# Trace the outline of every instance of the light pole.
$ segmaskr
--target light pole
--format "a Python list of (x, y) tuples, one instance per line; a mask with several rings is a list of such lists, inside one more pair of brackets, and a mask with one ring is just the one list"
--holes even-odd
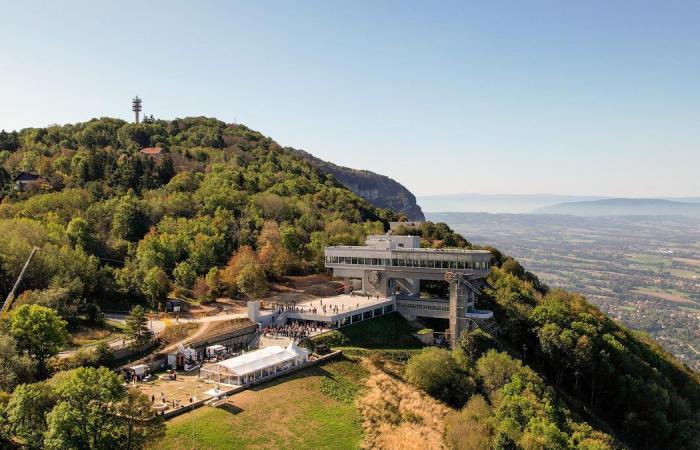
[[(193, 413), (192, 420), (192, 449), (195, 450), (195, 424), (194, 426), (195, 418)], [(195, 391), (194, 398), (192, 404), (192, 412), (194, 413), (195, 406), (194, 408), (197, 396), (197, 385), (195, 385)]]
[[(193, 413), (192, 424), (192, 448), (193, 450), (196, 448), (195, 445), (195, 417)], [(192, 411), (194, 414), (195, 404), (197, 400), (197, 388), (203, 386), (201, 385), (195, 385), (195, 391), (194, 398), (192, 404)]]

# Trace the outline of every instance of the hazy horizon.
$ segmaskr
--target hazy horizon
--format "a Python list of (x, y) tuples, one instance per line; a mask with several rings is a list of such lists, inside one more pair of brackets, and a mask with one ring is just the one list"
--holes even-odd
[(605, 196), (580, 196), (561, 194), (493, 194), (464, 193), (456, 194), (421, 196), (416, 197), (418, 204), (426, 214), (435, 213), (478, 213), (501, 214), (530, 214), (541, 208), (572, 202), (583, 202), (597, 200), (624, 199), (642, 199), (667, 200), (696, 203), (700, 202), (700, 197), (695, 196), (670, 197), (666, 196), (652, 197), (627, 197)]

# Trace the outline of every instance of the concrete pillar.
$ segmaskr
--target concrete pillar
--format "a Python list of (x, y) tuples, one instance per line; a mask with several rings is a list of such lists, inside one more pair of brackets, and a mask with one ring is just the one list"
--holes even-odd
[(250, 321), (254, 323), (258, 323), (260, 316), (260, 301), (249, 301), (247, 304), (247, 316)]
[(352, 287), (350, 283), (350, 279), (349, 277), (345, 277), (344, 279), (345, 287), (345, 294), (350, 294), (352, 290)]
[(373, 288), (370, 283), (369, 280), (369, 275), (370, 271), (369, 270), (365, 270), (363, 271), (362, 280), (362, 286), (361, 288), (363, 293), (369, 293), (371, 292)]
[(465, 317), (466, 309), (466, 298), (461, 298), (459, 282), (455, 280), (449, 282), (450, 291), (449, 308), (449, 322), (451, 334), (450, 344), (453, 349), (456, 345), (459, 337), (466, 327), (466, 321)]

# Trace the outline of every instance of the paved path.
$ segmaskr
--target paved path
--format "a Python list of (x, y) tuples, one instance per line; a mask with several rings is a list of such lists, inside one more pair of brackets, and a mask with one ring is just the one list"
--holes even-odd
[[(196, 318), (183, 317), (178, 322), (174, 319), (169, 319), (170, 325), (181, 323), (199, 323), (204, 324), (194, 334), (165, 348), (164, 351), (176, 348), (179, 344), (202, 335), (208, 327), (210, 323), (242, 318), (247, 318), (247, 313), (232, 313)], [(149, 320), (148, 328), (157, 335), (166, 328), (164, 320)], [(97, 346), (99, 344), (91, 344), (79, 348), (62, 351), (58, 355), (59, 358), (66, 358), (72, 356), (79, 350), (83, 348), (89, 348)], [(113, 321), (124, 322), (127, 316), (127, 313), (106, 313), (105, 318)], [(123, 347), (126, 341), (122, 338), (117, 338), (107, 342), (109, 347), (115, 349)]]

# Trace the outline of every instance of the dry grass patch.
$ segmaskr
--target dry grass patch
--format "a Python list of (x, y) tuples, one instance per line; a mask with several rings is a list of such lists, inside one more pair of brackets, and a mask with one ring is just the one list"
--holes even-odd
[(447, 448), (444, 438), (445, 432), (445, 419), (454, 411), (447, 406), (435, 400), (413, 386), (387, 374), (367, 359), (365, 364), (371, 374), (366, 383), (367, 389), (366, 395), (357, 401), (363, 421), (364, 440), (361, 447), (368, 449), (407, 449), (426, 450)]

